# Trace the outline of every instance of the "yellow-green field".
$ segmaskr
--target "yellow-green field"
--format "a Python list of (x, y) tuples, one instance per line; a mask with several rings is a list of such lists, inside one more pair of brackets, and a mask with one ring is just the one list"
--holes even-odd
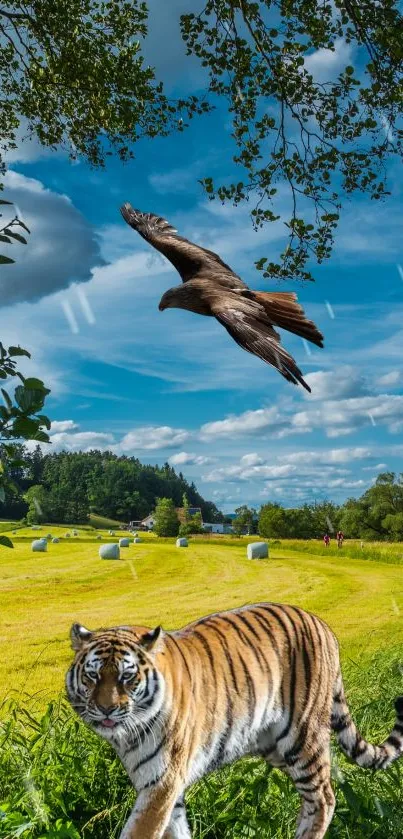
[[(140, 534), (142, 542), (121, 550), (122, 561), (99, 560), (96, 532), (77, 527), (79, 537), (63, 538), (59, 544), (49, 544), (47, 553), (32, 553), (30, 540), (48, 534), (62, 536), (74, 528), (46, 526), (42, 530), (20, 529), (13, 537), (14, 549), (0, 548), (0, 698), (11, 696), (18, 698), (36, 694), (41, 704), (60, 692), (70, 653), (68, 635), (71, 623), (77, 620), (92, 628), (129, 622), (150, 625), (161, 623), (167, 628), (175, 628), (205, 613), (260, 600), (291, 602), (318, 613), (330, 623), (341, 643), (343, 657), (358, 659), (386, 646), (396, 645), (402, 639), (403, 566), (352, 558), (348, 556), (348, 543), (337, 556), (320, 556), (290, 549), (284, 543), (272, 550), (269, 560), (251, 561), (246, 559), (245, 540), (192, 540), (187, 549), (177, 550), (173, 540), (161, 541), (148, 534)], [(118, 530), (113, 538), (103, 531), (102, 541), (115, 541), (124, 534)]]

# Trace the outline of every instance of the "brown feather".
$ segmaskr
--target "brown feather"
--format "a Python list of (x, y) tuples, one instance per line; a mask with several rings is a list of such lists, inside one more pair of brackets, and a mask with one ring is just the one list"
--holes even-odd
[(235, 341), (244, 349), (276, 368), (287, 381), (301, 385), (310, 393), (310, 388), (304, 380), (301, 371), (292, 357), (281, 345), (279, 336), (273, 326), (282, 328), (322, 347), (323, 336), (314, 323), (306, 318), (294, 292), (256, 292), (249, 289), (246, 285), (216, 253), (197, 245), (178, 235), (176, 230), (166, 219), (151, 213), (143, 213), (127, 203), (120, 208), (126, 222), (172, 263), (179, 273), (184, 285), (167, 290), (161, 299), (159, 306), (161, 311), (167, 308), (181, 308), (206, 316), (215, 316)]

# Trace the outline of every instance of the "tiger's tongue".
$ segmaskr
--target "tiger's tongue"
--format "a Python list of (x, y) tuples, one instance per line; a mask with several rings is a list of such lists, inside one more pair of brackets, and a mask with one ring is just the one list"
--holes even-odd
[(111, 728), (115, 726), (115, 722), (113, 720), (109, 719), (105, 719), (102, 721), (102, 725), (105, 727), (107, 727)]

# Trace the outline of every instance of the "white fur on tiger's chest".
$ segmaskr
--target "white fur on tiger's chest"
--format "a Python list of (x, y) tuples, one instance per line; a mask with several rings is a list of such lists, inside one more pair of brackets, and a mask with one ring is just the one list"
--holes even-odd
[(136, 789), (140, 790), (149, 785), (153, 784), (165, 771), (167, 764), (165, 743), (163, 731), (160, 726), (156, 726), (147, 735), (141, 745), (133, 746), (128, 752), (127, 747), (124, 753), (120, 755), (123, 764), (131, 781)]

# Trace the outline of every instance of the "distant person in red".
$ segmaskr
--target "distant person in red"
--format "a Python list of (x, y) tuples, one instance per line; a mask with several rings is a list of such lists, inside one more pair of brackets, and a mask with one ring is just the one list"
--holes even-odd
[(326, 533), (323, 538), (324, 543), (327, 549), (328, 545), (329, 547), (330, 542), (330, 538), (328, 534)]
[(337, 542), (338, 546), (338, 548), (342, 548), (344, 537), (343, 531), (339, 530), (336, 535)]

